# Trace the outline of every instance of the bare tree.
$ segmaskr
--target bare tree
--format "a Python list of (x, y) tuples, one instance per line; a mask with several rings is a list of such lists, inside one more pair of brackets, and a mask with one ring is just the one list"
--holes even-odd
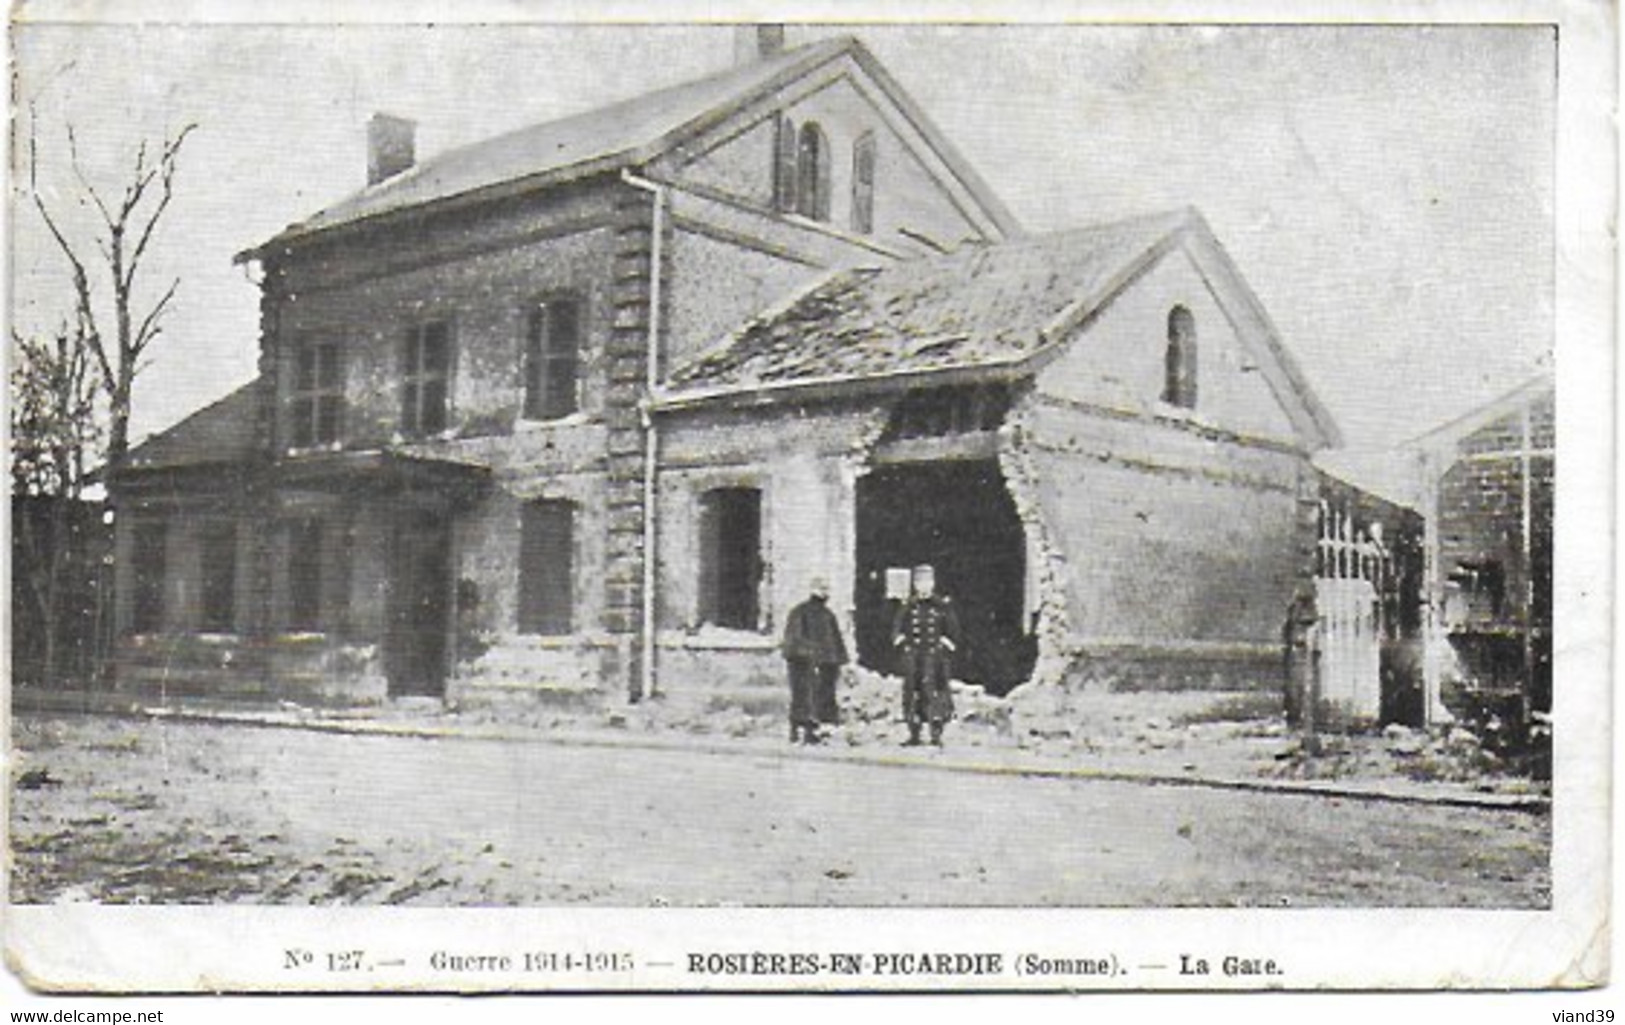
[(73, 607), (83, 607), (93, 545), (84, 532), (95, 528), (91, 509), (82, 503), (87, 463), (93, 460), (100, 433), (96, 409), (97, 383), (92, 373), (92, 356), (83, 330), (62, 326), (49, 338), (25, 338), (15, 333), (10, 414), (14, 593), (19, 620), (32, 626), (23, 645), (30, 658), (21, 659), (45, 681), (56, 679), (59, 662), (58, 648)]
[(95, 288), (102, 275), (92, 273), (88, 245), (71, 241), (58, 216), (52, 212), (38, 186), (38, 148), (31, 134), (30, 189), (32, 200), (56, 245), (70, 264), (79, 331), (95, 366), (110, 409), (106, 457), (110, 469), (121, 467), (129, 447), (129, 419), (135, 377), (144, 365), (144, 354), (162, 332), (162, 319), (179, 287), (178, 277), (143, 311), (137, 296), (138, 279), (150, 245), (174, 195), (174, 183), (182, 146), (196, 125), (190, 123), (171, 136), (167, 133), (154, 156), (146, 140), (140, 144), (121, 195), (104, 194), (85, 172), (79, 156), (77, 139), (71, 124), (67, 130), (70, 165), (81, 194), (101, 220), (93, 238), (97, 272), (104, 268), (111, 290), (113, 329), (109, 336), (98, 313)]

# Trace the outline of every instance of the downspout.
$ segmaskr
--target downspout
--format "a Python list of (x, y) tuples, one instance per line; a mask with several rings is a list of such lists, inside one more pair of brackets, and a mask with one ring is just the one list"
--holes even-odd
[(665, 187), (623, 169), (622, 177), (626, 184), (650, 193), (653, 201), (650, 250), (649, 307), (647, 326), (645, 395), (638, 406), (645, 439), (644, 453), (643, 498), (644, 516), (643, 531), (641, 646), (639, 697), (658, 697), (655, 663), (656, 652), (654, 616), (658, 534), (656, 516), (658, 433), (651, 406), (659, 383), (660, 335), (663, 235), (667, 200)]
[(1532, 522), (1531, 449), (1532, 445), (1531, 408), (1526, 402), (1521, 411), (1520, 422), (1520, 445), (1521, 557), (1522, 595), (1523, 614), (1522, 632), (1523, 679), (1521, 707), (1523, 726), (1529, 725), (1532, 706), (1534, 674), (1533, 628), (1534, 624), (1534, 588), (1532, 572)]

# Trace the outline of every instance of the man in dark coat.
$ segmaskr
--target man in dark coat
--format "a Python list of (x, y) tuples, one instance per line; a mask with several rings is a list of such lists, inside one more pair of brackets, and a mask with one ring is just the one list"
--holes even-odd
[(819, 723), (834, 724), (838, 719), (835, 686), (840, 667), (848, 661), (848, 653), (835, 615), (828, 607), (829, 585), (823, 578), (813, 578), (810, 597), (789, 612), (781, 649), (787, 662), (791, 692), (790, 737), (792, 744), (799, 739), (808, 744), (820, 744)]
[(941, 747), (944, 723), (954, 714), (950, 683), (952, 672), (952, 656), (960, 643), (960, 624), (950, 599), (935, 593), (934, 568), (923, 564), (913, 570), (911, 594), (898, 611), (893, 628), (893, 642), (900, 652), (903, 681), (903, 704), (909, 735), (906, 746), (919, 746), (922, 723), (929, 723), (931, 744)]

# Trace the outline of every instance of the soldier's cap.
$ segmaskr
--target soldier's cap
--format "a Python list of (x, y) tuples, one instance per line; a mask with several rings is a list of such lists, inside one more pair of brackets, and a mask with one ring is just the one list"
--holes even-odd
[(815, 576), (811, 578), (809, 585), (809, 591), (816, 593), (826, 593), (830, 590), (830, 586), (828, 578), (823, 576)]
[(934, 573), (934, 566), (929, 563), (922, 563), (913, 567), (913, 572), (918, 573), (925, 572)]

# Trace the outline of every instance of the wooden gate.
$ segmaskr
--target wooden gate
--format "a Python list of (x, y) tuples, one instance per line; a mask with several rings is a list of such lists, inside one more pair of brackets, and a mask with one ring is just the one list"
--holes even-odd
[(1381, 644), (1384, 633), (1382, 594), (1393, 567), (1391, 554), (1384, 544), (1381, 523), (1375, 523), (1368, 529), (1355, 527), (1349, 512), (1322, 500), (1319, 511), (1316, 594), (1319, 659), (1319, 692), (1322, 702), (1335, 716), (1350, 721), (1377, 722), (1382, 711)]

